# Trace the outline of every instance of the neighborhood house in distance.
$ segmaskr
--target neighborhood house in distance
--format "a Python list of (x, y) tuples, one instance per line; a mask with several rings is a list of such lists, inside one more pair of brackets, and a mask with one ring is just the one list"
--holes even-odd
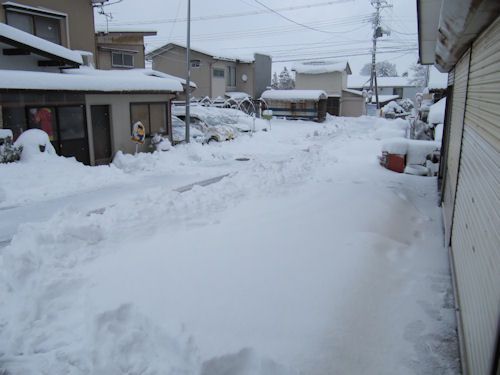
[[(191, 48), (191, 79), (197, 84), (196, 97), (222, 98), (226, 96), (230, 97), (232, 92), (245, 93), (252, 98), (258, 99), (271, 82), (271, 56), (256, 53), (252, 56), (244, 58), (239, 57), (225, 56), (195, 48)], [(146, 57), (151, 60), (153, 69), (176, 76), (182, 77), (186, 76), (186, 47), (177, 43), (169, 43), (148, 53)]]

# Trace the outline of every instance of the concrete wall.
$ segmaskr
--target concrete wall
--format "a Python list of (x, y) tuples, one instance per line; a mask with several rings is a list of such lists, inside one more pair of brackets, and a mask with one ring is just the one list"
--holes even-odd
[(112, 67), (112, 52), (108, 49), (116, 49), (118, 53), (120, 50), (133, 51), (134, 68), (145, 68), (144, 40), (143, 36), (133, 35), (122, 33), (111, 33), (107, 34), (102, 34), (96, 35), (97, 45), (97, 55), (95, 59), (96, 67), (100, 69), (121, 69), (118, 67)]
[(254, 87), (253, 92), (249, 92), (254, 98), (258, 99), (265, 90), (271, 85), (272, 71), (272, 60), (270, 56), (259, 54), (254, 54), (255, 60), (254, 65)]
[[(62, 41), (64, 46), (72, 49), (90, 51), (95, 55), (94, 22), (94, 18), (93, 9), (89, 0), (21, 0), (15, 2), (19, 4), (36, 7), (43, 7), (52, 10), (65, 13), (68, 15), (66, 22), (62, 22)], [(4, 7), (0, 5), (0, 22), (5, 23), (5, 14)], [(69, 26), (66, 30), (66, 23)]]
[[(255, 85), (254, 64), (240, 63), (236, 67), (236, 84), (237, 82), (236, 90), (228, 90), (233, 91), (245, 92), (255, 98)], [(245, 82), (241, 79), (244, 73), (247, 77), (247, 81)]]
[(304, 74), (296, 73), (295, 84), (295, 89), (314, 90), (324, 90), (330, 96), (341, 96), (344, 82), (343, 73), (345, 76), (345, 73), (337, 72), (332, 73), (316, 74)]
[[(89, 140), (89, 148), (91, 164), (95, 163), (94, 155), (93, 138), (90, 105), (110, 105), (110, 126), (112, 151), (113, 157), (116, 152), (120, 150), (126, 153), (131, 153), (135, 152), (135, 143), (131, 141), (131, 130), (130, 103), (134, 103), (143, 102), (147, 103), (160, 102), (167, 102), (175, 96), (168, 94), (86, 94), (87, 125)], [(149, 146), (149, 138), (146, 143), (138, 148), (142, 152), (148, 152), (153, 150)], [(168, 116), (170, 119), (170, 111)]]
[(361, 96), (355, 95), (351, 93), (344, 91), (342, 95), (341, 106), (341, 116), (350, 117), (357, 117), (361, 116), (365, 114), (365, 107), (364, 98)]

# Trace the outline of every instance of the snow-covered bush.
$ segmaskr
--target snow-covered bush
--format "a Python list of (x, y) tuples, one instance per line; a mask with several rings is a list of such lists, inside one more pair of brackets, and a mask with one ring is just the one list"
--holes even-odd
[(156, 151), (167, 151), (171, 150), (172, 146), (170, 141), (167, 137), (163, 136), (160, 134), (154, 134), (154, 135), (151, 139), (151, 146), (153, 146), (154, 147)]
[(49, 137), (47, 133), (39, 129), (30, 129), (25, 131), (19, 136), (14, 145), (16, 147), (22, 147), (21, 160), (25, 161), (41, 157), (51, 157), (57, 155), (55, 150), (50, 141)]
[(392, 101), (390, 102), (382, 108), (384, 115), (392, 115), (401, 114), (405, 113), (405, 112), (404, 108), (399, 105), (396, 101)]
[(22, 146), (14, 146), (12, 143), (13, 135), (11, 129), (0, 129), (0, 163), (7, 163), (14, 162), (20, 160), (22, 150)]
[(406, 112), (411, 112), (414, 108), (414, 104), (412, 100), (408, 98), (405, 98), (398, 101), (399, 106), (401, 106), (404, 110)]

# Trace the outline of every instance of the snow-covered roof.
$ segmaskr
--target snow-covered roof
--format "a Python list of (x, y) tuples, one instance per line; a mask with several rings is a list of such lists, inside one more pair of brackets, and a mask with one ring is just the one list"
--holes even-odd
[(292, 66), (292, 70), (300, 74), (320, 74), (336, 72), (340, 72), (347, 71), (348, 74), (351, 74), (351, 70), (347, 61), (308, 61), (296, 63)]
[[(390, 101), (398, 99), (400, 97), (397, 95), (378, 95), (379, 103), (386, 103)], [(376, 97), (377, 96), (373, 95), (371, 101), (371, 103), (376, 103)]]
[(13, 46), (23, 47), (41, 56), (52, 58), (58, 58), (74, 65), (75, 64), (81, 65), (83, 62), (81, 54), (75, 51), (73, 51), (62, 46), (51, 42), (10, 26), (6, 24), (0, 23), (0, 37), (3, 43), (15, 45)]
[(156, 72), (144, 69), (120, 70), (99, 70), (85, 67), (80, 69), (68, 69), (63, 71), (63, 73), (54, 73), (27, 71), (7, 70), (0, 70), (0, 88), (5, 89), (44, 90), (88, 91), (109, 92), (182, 92), (183, 90), (180, 79), (165, 78), (155, 75)]
[[(415, 84), (410, 82), (409, 78), (405, 77), (377, 77), (377, 83), (378, 87), (415, 87)], [(370, 83), (370, 76), (354, 76), (350, 75), (352, 76), (348, 76), (348, 85), (347, 83), (348, 88), (358, 88), (369, 87)]]
[(226, 96), (233, 99), (238, 100), (244, 99), (252, 96), (245, 92), (226, 92), (225, 95)]
[(130, 34), (142, 34), (145, 36), (155, 36), (157, 35), (157, 31), (155, 30), (143, 28), (133, 27), (120, 27), (112, 26), (107, 28), (103, 26), (103, 27), (100, 26), (95, 28), (95, 32), (99, 34), (120, 33), (125, 34), (129, 33)]
[[(210, 51), (190, 45), (190, 50), (207, 55), (215, 59), (245, 63), (253, 63), (255, 60), (254, 55), (243, 55), (235, 56), (217, 52), (215, 51)], [(169, 43), (165, 45), (147, 53), (147, 57), (151, 58), (164, 52), (164, 51), (168, 51), (169, 47), (173, 46), (177, 46), (182, 48), (186, 48), (186, 45), (177, 42), (175, 43)]]
[(427, 121), (431, 124), (444, 124), (445, 113), (446, 105), (446, 97), (444, 97), (434, 104), (430, 106), (430, 108)]
[(265, 100), (279, 100), (283, 101), (296, 100), (313, 100), (317, 101), (321, 99), (326, 99), (328, 96), (325, 91), (319, 90), (267, 90), (262, 93), (261, 98)]
[(363, 94), (363, 92), (358, 90), (348, 89), (345, 89), (341, 90), (355, 95), (362, 96)]

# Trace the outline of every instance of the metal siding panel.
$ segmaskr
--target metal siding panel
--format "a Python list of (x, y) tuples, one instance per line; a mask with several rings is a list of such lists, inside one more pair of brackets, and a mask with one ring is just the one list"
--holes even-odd
[(488, 374), (493, 361), (498, 320), (500, 316), (500, 190), (500, 157), (498, 152), (471, 127), (467, 124), (464, 131), (463, 146), (454, 220), (453, 226), (452, 249), (454, 256), (458, 291), (469, 374)]
[(480, 135), (494, 147), (498, 153), (500, 149), (500, 70), (499, 66), (500, 56), (500, 16), (488, 30), (477, 39), (472, 48), (466, 118), (466, 123), (473, 127)]
[(461, 59), (454, 69), (453, 101), (451, 105), (452, 111), (451, 115), (449, 139), (447, 154), (446, 183), (443, 201), (443, 214), (445, 230), (445, 241), (448, 246), (451, 235), (454, 205), (458, 174), (462, 138), (468, 76), (470, 52), (468, 51)]
[(453, 221), (453, 230), (451, 242), (457, 283), (458, 297), (460, 305), (467, 369), (470, 374), (490, 374), (494, 369), (496, 358), (495, 347), (500, 319), (500, 120), (500, 71), (498, 63), (500, 59), (500, 17), (473, 43), (471, 55), (462, 147)]

